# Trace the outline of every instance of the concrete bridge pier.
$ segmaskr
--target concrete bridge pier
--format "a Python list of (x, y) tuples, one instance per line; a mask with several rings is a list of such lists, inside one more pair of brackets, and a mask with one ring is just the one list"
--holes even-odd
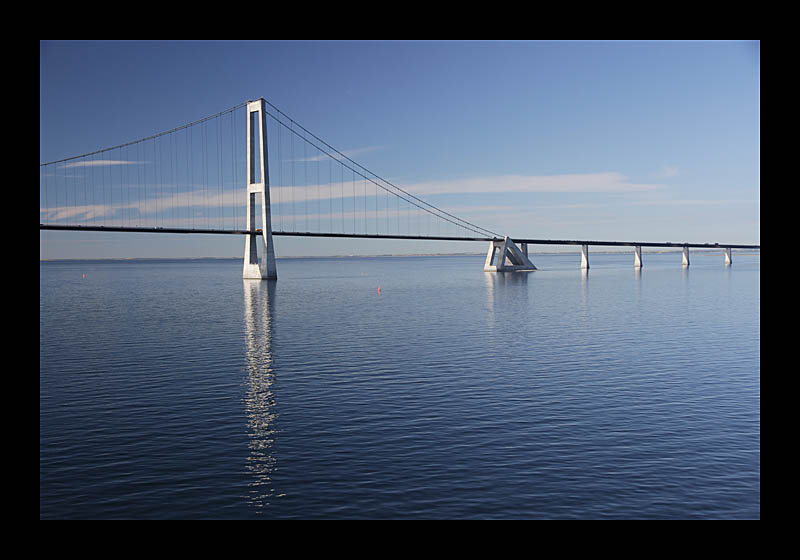
[(491, 240), (485, 263), (484, 271), (489, 272), (506, 272), (529, 271), (537, 270), (528, 257), (527, 250), (527, 244), (522, 244), (522, 249), (515, 244), (511, 239), (506, 236), (503, 240)]
[(684, 246), (683, 248), (682, 265), (684, 266), (688, 266), (690, 265), (689, 254), (689, 250), (688, 246)]
[(725, 247), (725, 264), (729, 267), (732, 263), (731, 252), (731, 248), (727, 247), (726, 249)]
[(641, 247), (640, 245), (636, 245), (634, 248), (634, 267), (638, 269), (642, 269), (642, 264)]
[(581, 246), (581, 269), (589, 270), (588, 246), (586, 243)]

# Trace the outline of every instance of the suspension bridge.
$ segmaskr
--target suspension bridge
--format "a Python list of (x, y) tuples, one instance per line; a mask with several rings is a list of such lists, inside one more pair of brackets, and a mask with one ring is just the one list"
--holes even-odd
[(726, 264), (731, 264), (731, 249), (760, 249), (760, 245), (514, 238), (483, 228), (427, 202), (369, 170), (309, 131), (262, 97), (178, 127), (134, 141), (59, 160), (40, 163), (40, 230), (167, 233), (174, 234), (229, 234), (245, 236), (243, 274), (244, 278), (277, 278), (273, 236), (361, 238), (483, 242), (490, 244), (483, 270), (493, 272), (537, 270), (528, 255), (528, 245), (576, 245), (581, 247), (581, 267), (589, 269), (588, 246), (628, 246), (634, 249), (634, 266), (642, 267), (641, 247), (669, 247), (682, 249), (684, 267), (689, 265), (689, 248), (723, 249)]

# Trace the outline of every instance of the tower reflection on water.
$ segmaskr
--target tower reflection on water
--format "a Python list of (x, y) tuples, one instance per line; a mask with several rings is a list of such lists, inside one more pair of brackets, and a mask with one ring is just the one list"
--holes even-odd
[(248, 418), (249, 452), (247, 468), (253, 475), (249, 485), (248, 502), (257, 509), (265, 508), (276, 495), (272, 479), (272, 473), (275, 467), (276, 460), (273, 454), (273, 446), (276, 433), (274, 424), (278, 416), (275, 397), (272, 388), (275, 377), (272, 352), (272, 317), (274, 308), (275, 288), (275, 281), (252, 280), (245, 279), (243, 283), (248, 373), (248, 388), (244, 402), (246, 414)]

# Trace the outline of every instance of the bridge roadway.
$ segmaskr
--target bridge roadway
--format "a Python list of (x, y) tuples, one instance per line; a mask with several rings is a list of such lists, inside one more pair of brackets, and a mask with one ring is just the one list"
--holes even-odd
[[(760, 245), (727, 244), (723, 243), (654, 242), (621, 241), (579, 240), (512, 238), (515, 243), (523, 243), (531, 245), (573, 245), (651, 247), (696, 248), (717, 249), (721, 248), (744, 249), (760, 249)], [(224, 230), (150, 227), (85, 226), (40, 224), (40, 230), (81, 231), (160, 233), (185, 234), (231, 234), (236, 235), (261, 234), (261, 228), (254, 231), (244, 230)], [(279, 236), (377, 239), (425, 240), (440, 241), (472, 241), (485, 242), (497, 241), (501, 239), (486, 237), (431, 236), (398, 235), (390, 234), (293, 232), (273, 231), (272, 236)]]

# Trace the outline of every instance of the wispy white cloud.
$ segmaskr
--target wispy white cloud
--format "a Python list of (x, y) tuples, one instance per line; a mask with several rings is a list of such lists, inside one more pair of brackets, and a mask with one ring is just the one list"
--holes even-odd
[(720, 206), (734, 204), (753, 204), (754, 200), (742, 199), (659, 199), (655, 200), (649, 200), (631, 201), (623, 204), (630, 206)]
[(661, 189), (665, 185), (633, 183), (625, 176), (617, 172), (602, 172), (598, 173), (547, 175), (503, 175), (461, 179), (449, 181), (422, 182), (409, 186), (406, 190), (418, 195), (483, 193), (526, 192), (583, 193), (640, 192)]
[[(464, 179), (453, 181), (423, 182), (405, 186), (404, 190), (422, 198), (436, 194), (499, 193), (508, 192), (549, 192), (626, 193), (661, 189), (663, 185), (636, 184), (629, 182), (625, 176), (612, 172), (605, 173), (534, 176), (510, 175)], [(181, 208), (222, 208), (237, 207), (243, 205), (243, 194), (228, 188), (222, 189), (212, 185), (204, 188), (199, 187), (189, 192), (174, 193), (131, 200), (122, 200), (114, 205), (90, 204), (43, 208), (39, 211), (52, 221), (81, 218), (89, 220), (112, 215), (117, 211), (134, 211), (142, 216), (169, 212)], [(320, 202), (333, 213), (364, 204), (379, 211), (399, 210), (411, 211), (416, 207), (394, 197), (395, 190), (389, 187), (385, 189), (368, 180), (359, 178), (353, 181), (314, 184), (305, 186), (275, 185), (270, 188), (272, 205), (285, 207), (291, 205), (312, 203), (321, 210)], [(490, 206), (461, 205), (457, 207), (444, 207), (449, 213), (469, 215), (518, 210), (516, 205)], [(80, 163), (97, 165), (122, 165), (142, 162), (109, 160)], [(645, 201), (638, 204), (678, 204), (678, 201)], [(551, 207), (573, 208), (592, 207), (597, 205), (574, 204)], [(164, 185), (164, 193), (170, 193), (170, 186)]]
[[(438, 205), (448, 212), (466, 219), (473, 219), (485, 225), (491, 222), (504, 223), (517, 217), (536, 220), (539, 224), (545, 215), (556, 213), (560, 222), (572, 218), (584, 221), (592, 210), (606, 208), (658, 206), (715, 206), (739, 204), (752, 204), (752, 200), (736, 199), (723, 200), (671, 198), (666, 185), (633, 183), (619, 172), (538, 176), (509, 175), (436, 182), (422, 182), (402, 187), (424, 200), (430, 195), (436, 194), (524, 192), (617, 193), (612, 199), (544, 203), (521, 206), (508, 199), (498, 199), (494, 205), (474, 205), (455, 196), (450, 202), (461, 200), (454, 205)], [(127, 213), (134, 216), (166, 217), (170, 220), (184, 213), (203, 212), (203, 215), (243, 210), (245, 198), (241, 190), (211, 185), (178, 193), (174, 192), (171, 185), (152, 186), (148, 197), (125, 198), (131, 194), (122, 188), (120, 198), (114, 205), (97, 203), (74, 205), (40, 208), (43, 222), (78, 221), (91, 221)], [(317, 214), (350, 217), (354, 211), (357, 215), (376, 212), (377, 217), (394, 215), (398, 212), (406, 216), (424, 212), (416, 206), (397, 199), (393, 194), (369, 181), (361, 178), (355, 181), (315, 184), (306, 186), (274, 185), (270, 188), (273, 213), (286, 216), (305, 215), (314, 220)], [(612, 222), (617, 219), (614, 214), (609, 218)]]
[(132, 165), (144, 163), (139, 161), (119, 160), (81, 160), (79, 161), (66, 163), (63, 168), (71, 168), (88, 167), (103, 166)]
[(229, 191), (218, 192), (212, 189), (205, 189), (185, 192), (143, 197), (133, 200), (122, 200), (113, 204), (107, 203), (93, 203), (40, 207), (40, 215), (44, 222), (57, 222), (73, 220), (91, 221), (106, 217), (111, 217), (120, 213), (134, 213), (139, 216), (150, 216), (161, 215), (168, 216), (172, 213), (188, 209), (208, 209), (212, 210), (234, 208), (243, 208), (244, 196), (240, 193)]
[(285, 160), (288, 162), (312, 162), (325, 161), (329, 159), (333, 159), (337, 161), (344, 161), (346, 157), (351, 159), (367, 153), (383, 149), (381, 146), (367, 146), (369, 147), (358, 148), (342, 151), (340, 155), (336, 153), (332, 153), (329, 155), (325, 153), (317, 153), (311, 156)]

